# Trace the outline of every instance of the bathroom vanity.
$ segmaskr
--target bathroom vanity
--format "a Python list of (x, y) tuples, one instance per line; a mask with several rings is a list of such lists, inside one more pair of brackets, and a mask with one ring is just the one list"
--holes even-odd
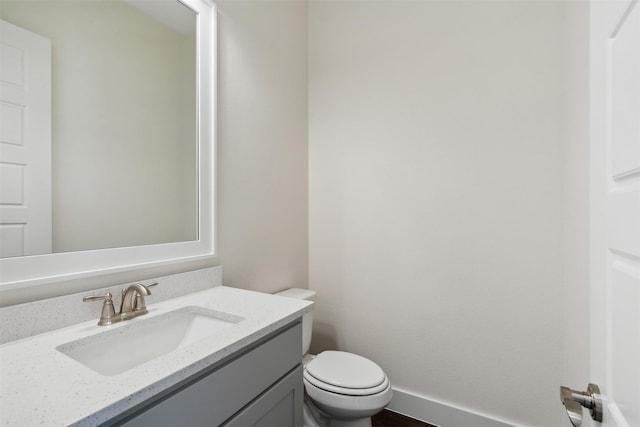
[[(302, 426), (302, 402), (303, 394), (301, 356), (302, 338), (301, 318), (312, 306), (310, 302), (220, 286), (148, 306), (149, 314), (110, 326), (97, 326), (97, 320), (80, 324), (6, 344), (0, 347), (2, 395), (0, 399), (0, 421), (1, 425), (164, 426), (189, 425), (213, 425), (238, 426), (255, 425)], [(181, 338), (180, 344), (172, 341), (174, 335)], [(174, 325), (189, 323), (185, 329)], [(215, 327), (214, 320), (225, 324)]]
[(297, 321), (288, 325), (257, 345), (232, 355), (230, 361), (217, 364), (210, 369), (203, 370), (181, 384), (149, 400), (122, 417), (120, 421), (111, 420), (105, 425), (138, 426), (203, 426), (207, 425), (244, 426), (301, 426), (299, 414), (303, 398), (302, 371), (300, 356), (301, 338), (301, 323)]

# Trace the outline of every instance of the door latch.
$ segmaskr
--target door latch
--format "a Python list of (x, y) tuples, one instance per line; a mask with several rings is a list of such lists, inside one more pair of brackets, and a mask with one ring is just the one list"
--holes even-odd
[(569, 418), (573, 426), (578, 427), (582, 424), (582, 407), (589, 409), (593, 420), (601, 422), (603, 414), (603, 400), (598, 385), (589, 383), (586, 392), (576, 391), (564, 386), (560, 386), (560, 398), (567, 412)]

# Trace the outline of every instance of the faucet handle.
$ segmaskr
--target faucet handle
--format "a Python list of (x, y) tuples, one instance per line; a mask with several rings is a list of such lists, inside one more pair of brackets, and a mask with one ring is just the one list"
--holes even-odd
[(111, 301), (112, 299), (112, 294), (108, 292), (104, 295), (94, 295), (82, 297), (84, 302), (90, 301), (99, 300)]
[(109, 325), (118, 321), (114, 320), (115, 316), (115, 311), (112, 300), (112, 294), (108, 292), (104, 295), (95, 295), (82, 297), (84, 302), (100, 300), (105, 300), (102, 309), (101, 316), (98, 323), (99, 326), (105, 325)]
[[(157, 282), (156, 282), (146, 285), (142, 285), (144, 286), (148, 289), (148, 288), (156, 286), (160, 283)], [(150, 292), (149, 292), (150, 294), (152, 293)]]

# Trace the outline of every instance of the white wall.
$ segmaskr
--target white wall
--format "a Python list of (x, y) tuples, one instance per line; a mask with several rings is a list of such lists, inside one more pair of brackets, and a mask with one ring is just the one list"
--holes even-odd
[[(579, 135), (582, 123), (565, 130), (568, 37), (564, 4), (557, 2), (311, 2), (309, 17), (310, 288), (319, 291), (313, 349), (338, 348), (366, 355), (381, 364), (395, 386), (441, 402), (523, 426), (558, 426), (566, 423), (557, 390), (563, 378), (563, 279), (578, 285), (581, 254), (572, 252), (585, 224), (581, 215), (577, 229), (562, 233), (571, 220), (567, 207), (577, 213), (584, 200), (565, 201), (568, 192), (584, 188), (581, 147), (564, 148), (564, 134)], [(563, 258), (567, 254), (574, 257), (571, 271), (563, 272)], [(564, 171), (565, 157), (573, 161), (570, 171)]]
[(218, 2), (218, 120), (218, 238), (219, 260), (223, 264), (224, 284), (271, 293), (290, 286), (307, 287), (308, 277), (307, 146), (307, 4), (303, 1), (249, 1), (229, 0)]
[[(589, 2), (566, 2), (567, 11), (565, 25), (564, 85), (565, 105), (563, 169), (564, 173), (564, 190), (563, 194), (564, 288), (563, 323), (564, 335), (563, 344), (564, 348), (563, 379), (562, 384), (580, 390), (585, 390), (588, 383), (593, 380), (590, 376), (589, 301), (589, 210), (589, 46)], [(592, 421), (585, 411), (584, 427), (588, 427)], [(570, 425), (565, 419), (563, 425)]]

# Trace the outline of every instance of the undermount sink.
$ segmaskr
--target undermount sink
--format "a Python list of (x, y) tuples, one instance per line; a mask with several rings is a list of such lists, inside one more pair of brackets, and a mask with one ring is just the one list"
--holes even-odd
[(150, 318), (131, 321), (107, 331), (58, 346), (57, 350), (102, 375), (109, 376), (120, 374), (151, 360), (187, 346), (195, 342), (208, 337), (243, 320), (242, 317), (197, 306), (189, 306)]

